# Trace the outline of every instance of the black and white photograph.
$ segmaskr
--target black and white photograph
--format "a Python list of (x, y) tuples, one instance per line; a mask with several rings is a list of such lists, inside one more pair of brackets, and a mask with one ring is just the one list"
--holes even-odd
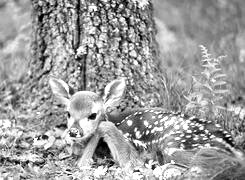
[(245, 0), (0, 0), (0, 180), (139, 180), (245, 180)]

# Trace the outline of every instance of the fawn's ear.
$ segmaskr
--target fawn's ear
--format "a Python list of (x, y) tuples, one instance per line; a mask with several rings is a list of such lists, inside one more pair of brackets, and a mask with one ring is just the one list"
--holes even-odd
[(52, 77), (49, 79), (49, 83), (53, 93), (57, 99), (58, 98), (61, 102), (63, 104), (68, 105), (70, 96), (69, 90), (70, 88), (67, 83), (66, 84), (63, 80)]
[(105, 110), (109, 107), (113, 107), (119, 105), (121, 99), (124, 94), (126, 86), (126, 82), (125, 78), (119, 78), (121, 79), (114, 80), (111, 82), (105, 87), (103, 101), (104, 99), (104, 106)]

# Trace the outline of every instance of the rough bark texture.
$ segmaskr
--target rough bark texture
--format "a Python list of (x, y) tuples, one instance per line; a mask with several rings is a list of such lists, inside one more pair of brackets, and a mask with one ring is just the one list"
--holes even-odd
[(128, 79), (127, 91), (125, 99), (120, 108), (161, 106), (163, 99), (161, 95), (164, 88), (158, 66), (155, 36), (156, 32), (153, 19), (153, 11), (151, 1), (145, 7), (140, 7), (136, 1), (130, 0), (32, 0), (33, 14), (33, 35), (32, 50), (33, 58), (30, 64), (30, 76), (33, 82), (32, 86), (40, 100), (46, 99), (50, 97), (50, 90), (47, 84), (48, 75), (53, 75), (66, 81), (76, 90), (80, 89), (84, 89), (101, 93), (108, 82), (122, 76)]

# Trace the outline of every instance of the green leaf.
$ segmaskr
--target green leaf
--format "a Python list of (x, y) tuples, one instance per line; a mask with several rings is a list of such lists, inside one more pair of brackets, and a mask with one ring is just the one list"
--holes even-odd
[(213, 74), (218, 72), (221, 71), (221, 68), (216, 68), (209, 71), (211, 72), (209, 73)]
[(207, 64), (203, 65), (202, 66), (206, 68), (214, 69), (218, 69), (217, 68), (216, 66), (220, 64), (217, 63), (208, 61)]
[(216, 86), (220, 86), (228, 84), (224, 81), (216, 81), (218, 82), (214, 82), (213, 85)]
[(222, 94), (229, 93), (229, 90), (215, 90), (214, 93), (217, 94)]
[(228, 75), (222, 74), (217, 74), (213, 75), (213, 77), (214, 79), (223, 78), (227, 76)]
[(203, 87), (206, 87), (208, 90), (213, 91), (213, 88), (207, 83), (203, 84)]
[[(207, 62), (208, 62), (212, 60), (212, 58), (210, 57), (206, 57), (200, 61)], [(210, 53), (209, 55), (211, 55)]]

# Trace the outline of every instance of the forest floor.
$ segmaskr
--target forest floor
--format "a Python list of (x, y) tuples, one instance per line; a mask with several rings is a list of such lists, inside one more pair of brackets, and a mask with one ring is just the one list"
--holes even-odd
[[(71, 155), (71, 147), (67, 146), (60, 137), (65, 128), (65, 116), (60, 108), (51, 108), (52, 104), (48, 103), (43, 107), (29, 108), (35, 106), (35, 101), (19, 106), (21, 103), (18, 91), (21, 91), (23, 80), (28, 72), (29, 50), (31, 31), (30, 4), (29, 0), (15, 1), (0, 1), (0, 83), (0, 132), (0, 179), (107, 179), (139, 179), (144, 176), (150, 179), (159, 179), (159, 173), (162, 169), (166, 170), (166, 166), (155, 165), (155, 162), (151, 161), (146, 165), (145, 169), (129, 173), (115, 165), (111, 165), (110, 159), (98, 158), (92, 167), (88, 167), (82, 171), (74, 166), (77, 157)], [(198, 72), (203, 72), (201, 64), (202, 52), (198, 46), (204, 44), (214, 57), (226, 55), (220, 65), (226, 77), (226, 83), (229, 93), (225, 95), (221, 105), (229, 111), (221, 121), (226, 128), (231, 132), (238, 146), (245, 150), (245, 49), (245, 3), (241, 0), (208, 1), (194, 0), (183, 1), (174, 0), (170, 1), (160, 0), (155, 0), (155, 19), (158, 30), (157, 39), (159, 45), (162, 62), (162, 68), (166, 74), (166, 85), (169, 89), (167, 110), (177, 104), (185, 109), (190, 102), (183, 98), (179, 98), (183, 93), (187, 97), (193, 85), (193, 77), (198, 77)], [(176, 174), (181, 172), (181, 168), (176, 170)], [(152, 166), (158, 167), (152, 171)]]

